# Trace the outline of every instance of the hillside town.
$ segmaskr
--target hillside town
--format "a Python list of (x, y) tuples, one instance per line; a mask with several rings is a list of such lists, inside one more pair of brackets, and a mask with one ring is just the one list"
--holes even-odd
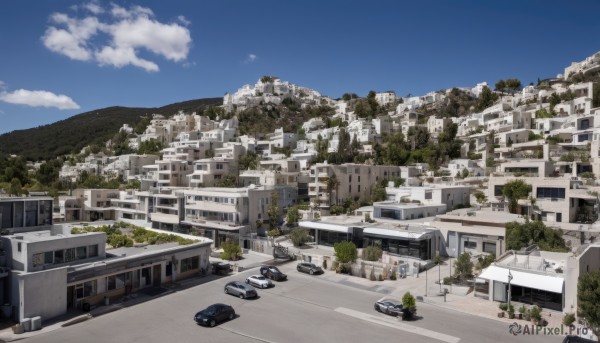
[[(349, 265), (345, 271), (360, 278), (419, 277), (443, 261), (466, 259), (472, 267), (442, 281), (459, 294), (466, 284), (481, 302), (520, 302), (567, 315), (578, 313), (578, 279), (586, 273), (600, 270), (600, 223), (600, 182), (600, 86), (592, 76), (600, 69), (600, 52), (573, 64), (555, 77), (524, 85), (516, 79), (438, 90), (419, 96), (401, 96), (392, 91), (371, 91), (366, 98), (347, 93), (337, 100), (270, 75), (224, 95), (222, 106), (212, 107), (202, 113), (157, 113), (149, 116), (142, 133), (125, 124), (115, 138), (100, 147), (88, 146), (61, 166), (57, 177), (67, 188), (57, 193), (22, 191), (20, 187), (4, 189), (0, 202), (1, 257), (0, 290), (5, 305), (0, 305), (0, 313), (19, 321), (30, 317), (52, 318), (65, 314), (68, 309), (103, 303), (106, 299), (154, 285), (188, 278), (211, 269), (211, 260), (231, 244), (238, 245), (243, 254), (254, 252), (275, 256), (282, 250), (290, 252), (303, 245), (320, 247), (301, 251), (301, 258), (329, 270), (339, 267), (333, 247), (340, 242), (352, 242), (361, 254), (370, 247), (380, 247), (381, 254), (367, 273), (361, 264)], [(133, 232), (137, 228), (191, 240), (185, 244), (172, 241), (140, 252), (130, 246), (114, 247), (105, 232), (84, 229), (115, 222)], [(256, 129), (276, 123), (288, 112), (303, 120), (284, 125), (266, 133)], [(106, 184), (119, 179), (115, 187), (81, 187), (92, 177)], [(41, 301), (36, 291), (41, 284), (52, 300)], [(28, 164), (31, 173), (39, 172), (42, 162)], [(291, 238), (298, 232), (305, 233), (299, 243)]]

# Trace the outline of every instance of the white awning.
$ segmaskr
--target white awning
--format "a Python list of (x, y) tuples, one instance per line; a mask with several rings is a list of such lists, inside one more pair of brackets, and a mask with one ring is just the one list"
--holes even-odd
[(300, 227), (312, 229), (331, 231), (333, 231), (345, 233), (350, 233), (351, 231), (351, 227), (343, 225), (324, 223), (324, 222), (302, 221), (298, 223)]
[[(564, 278), (548, 275), (544, 275), (527, 272), (511, 269), (510, 272), (512, 276), (511, 285), (516, 285), (524, 287), (556, 293), (563, 293)], [(506, 268), (495, 266), (488, 266), (477, 278), (508, 283), (508, 278), (509, 270)]]
[(391, 237), (403, 238), (412, 239), (418, 239), (422, 238), (428, 234), (428, 232), (418, 232), (402, 230), (397, 230), (377, 228), (365, 228), (363, 231), (363, 235), (373, 235)]

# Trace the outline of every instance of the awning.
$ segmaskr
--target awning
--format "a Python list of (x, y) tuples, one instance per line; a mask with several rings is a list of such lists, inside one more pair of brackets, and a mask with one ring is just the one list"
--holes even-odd
[(390, 237), (398, 238), (415, 239), (421, 239), (429, 233), (427, 232), (418, 232), (403, 230), (397, 230), (378, 228), (365, 228), (363, 231), (363, 235), (366, 236), (372, 235)]
[(351, 227), (349, 226), (334, 224), (332, 224), (321, 222), (305, 221), (301, 221), (298, 223), (300, 227), (312, 229), (331, 231), (333, 231), (345, 233), (351, 233)]
[[(511, 269), (510, 272), (512, 276), (511, 285), (516, 285), (524, 287), (556, 293), (563, 293), (564, 278), (560, 277), (532, 273)], [(508, 283), (508, 278), (509, 270), (506, 268), (495, 266), (490, 266), (482, 272), (478, 277), (478, 278), (501, 282)]]

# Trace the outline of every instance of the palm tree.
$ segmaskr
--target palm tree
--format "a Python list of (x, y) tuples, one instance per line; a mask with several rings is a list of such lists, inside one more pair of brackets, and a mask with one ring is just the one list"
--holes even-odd
[(328, 194), (329, 192), (329, 204), (331, 207), (331, 202), (333, 190), (335, 190), (336, 196), (336, 200), (333, 204), (337, 204), (337, 198), (338, 188), (340, 184), (340, 182), (337, 178), (336, 174), (334, 174), (328, 178), (326, 182), (327, 188)]

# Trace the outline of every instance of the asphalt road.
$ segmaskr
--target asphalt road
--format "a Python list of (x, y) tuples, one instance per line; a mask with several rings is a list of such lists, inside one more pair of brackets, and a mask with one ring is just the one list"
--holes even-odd
[[(381, 298), (381, 294), (347, 286), (296, 272), (293, 264), (280, 268), (289, 275), (288, 281), (275, 283), (275, 287), (265, 290), (258, 290), (259, 298), (254, 300), (244, 300), (223, 293), (223, 285), (232, 279), (243, 280), (249, 275), (257, 273), (255, 269), (190, 288), (70, 326), (29, 338), (25, 342), (61, 343), (66, 342), (287, 342), (311, 343), (324, 342), (386, 342), (402, 340), (408, 342), (562, 342), (562, 337), (511, 335), (506, 324), (422, 303), (417, 303), (420, 320), (405, 322), (377, 312), (373, 308), (373, 303)], [(234, 320), (223, 323), (214, 328), (198, 327), (192, 319), (198, 310), (218, 301), (233, 306), (238, 316)]]

